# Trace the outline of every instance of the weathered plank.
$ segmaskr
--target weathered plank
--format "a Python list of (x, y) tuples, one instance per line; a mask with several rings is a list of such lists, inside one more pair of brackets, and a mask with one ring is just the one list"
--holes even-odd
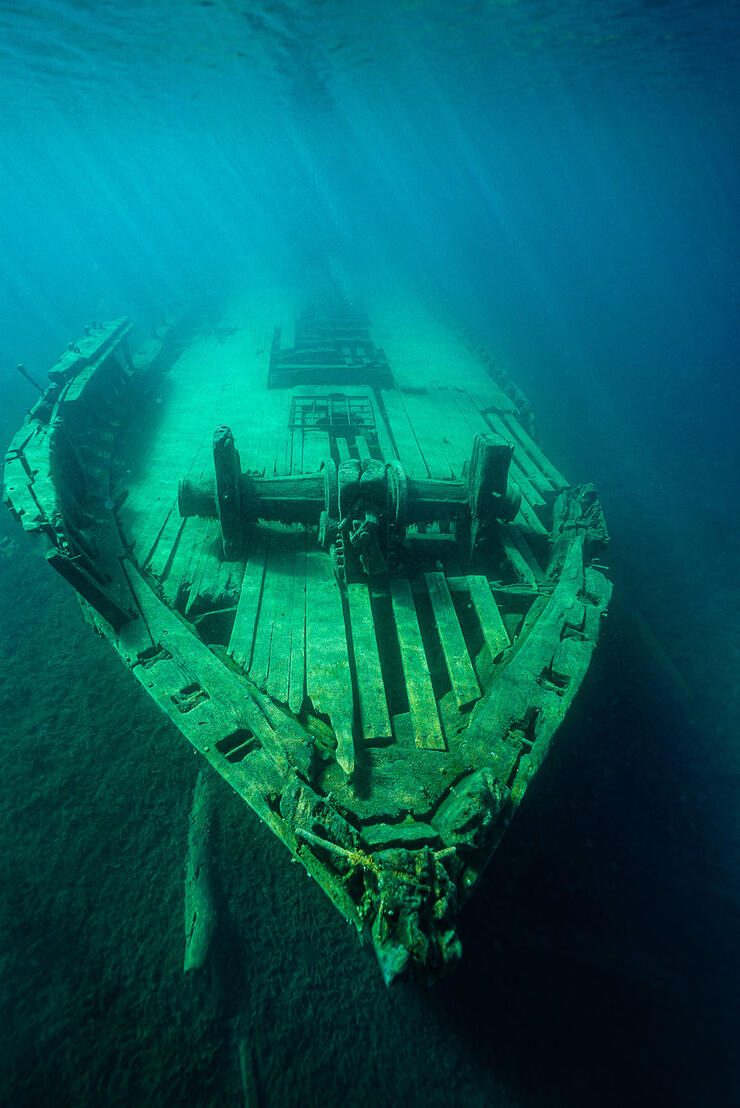
[(214, 534), (218, 533), (217, 521), (192, 517), (184, 521), (184, 526), (180, 531), (176, 546), (163, 581), (164, 596), (168, 604), (174, 606), (178, 600), (187, 600), (197, 559), (204, 543), (213, 540)]
[(406, 578), (392, 578), (391, 583), (391, 597), (406, 686), (415, 741), (418, 747), (441, 750), (446, 748), (415, 606), (409, 582)]
[(265, 572), (265, 555), (263, 547), (259, 545), (251, 549), (246, 565), (234, 623), (227, 651), (245, 671), (249, 669)]
[(527, 454), (537, 465), (545, 477), (558, 489), (569, 487), (569, 483), (549, 459), (538, 445), (521, 426), (518, 420), (512, 414), (506, 414), (503, 418), (514, 438), (518, 440)]
[(371, 458), (371, 453), (366, 438), (360, 435), (356, 435), (355, 444), (360, 462), (369, 461)]
[(530, 532), (543, 537), (547, 536), (549, 533), (536, 514), (532, 506), (522, 491), (520, 508), (515, 521), (517, 525)]
[(379, 409), (377, 403), (373, 401), (373, 407), (375, 419), (375, 427), (378, 440), (378, 446), (381, 456), (385, 462), (398, 457), (397, 453), (392, 442), (385, 416)]
[(291, 711), (297, 714), (301, 711), (305, 694), (305, 633), (306, 611), (306, 537), (304, 532), (299, 538), (295, 557), (293, 603), (291, 618), (291, 653), (288, 702)]
[(481, 694), (474, 670), (445, 577), (444, 572), (425, 573), (425, 578), (452, 688), (458, 707), (462, 708), (474, 702)]
[(307, 429), (302, 431), (302, 457), (300, 473), (311, 473), (319, 470), (322, 462), (331, 456), (330, 440), (327, 431), (316, 429)]
[(265, 571), (249, 670), (249, 677), (262, 691), (266, 691), (272, 640), (275, 606), (277, 601), (276, 576), (276, 564), (280, 556), (272, 537), (266, 542), (265, 555)]
[[(532, 507), (544, 507), (546, 503), (545, 499), (532, 483), (527, 475), (515, 459), (517, 451), (512, 459), (510, 465), (510, 474), (514, 481), (519, 487), (523, 495)], [(505, 428), (502, 437), (510, 439), (511, 437), (505, 434)]]
[(445, 404), (441, 391), (401, 394), (400, 400), (431, 478), (445, 480), (462, 471), (462, 460), (469, 455), (471, 436), (461, 433), (461, 427), (450, 427), (449, 403)]
[(221, 548), (221, 538), (218, 520), (205, 520), (204, 536), (199, 549), (195, 550), (186, 574), (186, 579), (191, 584), (184, 615), (188, 616), (199, 598), (209, 596), (212, 600), (219, 589), (215, 584), (214, 578), (218, 579), (222, 566), (218, 558)]
[(145, 559), (144, 567), (150, 569), (154, 576), (161, 580), (165, 574), (169, 562), (172, 556), (181, 531), (185, 521), (180, 515), (176, 501), (172, 505), (157, 536), (155, 544)]
[(537, 583), (543, 580), (544, 574), (542, 568), (527, 541), (518, 526), (514, 524), (509, 524), (509, 530), (511, 535), (517, 548), (529, 567)]
[(389, 739), (392, 733), (383, 680), (373, 618), (371, 601), (368, 586), (363, 583), (350, 583), (348, 587), (348, 600), (362, 730), (366, 742)]
[(282, 703), (288, 702), (291, 655), (292, 612), (294, 599), (295, 544), (293, 535), (281, 537), (285, 545), (273, 570), (275, 595), (269, 666), (267, 681), (267, 693)]
[(510, 641), (502, 618), (486, 577), (478, 575), (468, 575), (467, 580), (470, 591), (471, 598), (483, 632), (484, 639), (494, 660), (508, 645)]
[(399, 395), (394, 390), (382, 390), (381, 394), (388, 422), (398, 456), (408, 476), (418, 478), (425, 478), (429, 476), (429, 472), (418, 443)]
[(346, 439), (342, 437), (336, 437), (335, 443), (340, 463), (351, 460), (351, 453)]
[(498, 535), (510, 564), (517, 579), (532, 588), (536, 588), (538, 579), (528, 561), (523, 555), (514, 539), (510, 526), (499, 526)]
[[(247, 686), (219, 660), (151, 590), (130, 563), (123, 564), (152, 639), (156, 643), (166, 643), (167, 650), (164, 658), (147, 667), (134, 665), (134, 674), (187, 737), (227, 780), (243, 795), (239, 783), (252, 785), (248, 797), (250, 804), (264, 783), (258, 774), (242, 774), (219, 753), (216, 739), (220, 728), (224, 737), (237, 728), (249, 729), (258, 738), (274, 765), (281, 774), (287, 772), (289, 765), (280, 736), (269, 722), (263, 709), (257, 705)], [(193, 706), (178, 707), (178, 698), (193, 682), (192, 674), (197, 674)], [(260, 814), (269, 818), (269, 811), (260, 806)], [(199, 726), (200, 720), (205, 720), (209, 726)]]
[(330, 558), (322, 550), (309, 550), (306, 555), (306, 669), (307, 691), (316, 712), (328, 715), (337, 740), (336, 759), (347, 775), (351, 775), (354, 768), (354, 747), (352, 730), (353, 714), (353, 698), (341, 593), (334, 574)]
[(547, 496), (552, 501), (554, 490), (552, 484), (537, 468), (524, 450), (521, 444), (513, 434), (509, 425), (498, 413), (490, 411), (486, 413), (486, 418), (493, 430), (513, 445), (514, 449), (514, 454), (511, 465), (512, 475), (533, 507), (541, 507), (545, 505)]

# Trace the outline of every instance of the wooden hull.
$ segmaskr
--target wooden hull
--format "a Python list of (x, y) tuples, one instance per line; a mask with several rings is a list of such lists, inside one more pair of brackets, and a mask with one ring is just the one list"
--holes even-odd
[(131, 357), (126, 320), (95, 328), (52, 369), (52, 382), (12, 442), (6, 460), (4, 497), (25, 528), (48, 534), (50, 563), (76, 588), (88, 617), (191, 744), (277, 834), (359, 932), (371, 938), (387, 982), (399, 976), (435, 977), (461, 953), (454, 918), (498, 843), (586, 673), (612, 589), (598, 560), (608, 536), (592, 486), (570, 486), (536, 445), (525, 399), (485, 357), (426, 317), (368, 319), (357, 307), (331, 299), (306, 305), (296, 316), (277, 299), (213, 322), (168, 321)]

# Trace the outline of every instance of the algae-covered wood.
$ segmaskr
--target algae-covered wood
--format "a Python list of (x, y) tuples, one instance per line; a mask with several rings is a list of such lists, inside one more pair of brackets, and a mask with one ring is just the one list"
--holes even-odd
[[(527, 401), (489, 357), (415, 305), (379, 305), (370, 314), (333, 292), (300, 300), (270, 292), (206, 316), (183, 312), (166, 320), (137, 349), (127, 320), (97, 327), (51, 371), (52, 381), (11, 443), (6, 459), (4, 497), (25, 528), (47, 533), (51, 565), (76, 589), (88, 617), (211, 769), (223, 776), (323, 887), (342, 914), (374, 945), (385, 977), (439, 975), (460, 956), (454, 918), (509, 822), (586, 673), (611, 588), (599, 560), (608, 536), (592, 486), (568, 484), (535, 440)], [(196, 796), (187, 897), (188, 967), (204, 962), (212, 925), (209, 892), (197, 866), (207, 838), (205, 792)]]

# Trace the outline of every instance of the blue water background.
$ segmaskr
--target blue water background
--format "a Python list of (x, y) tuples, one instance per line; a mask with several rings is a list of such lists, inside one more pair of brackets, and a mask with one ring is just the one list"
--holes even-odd
[[(146, 323), (170, 300), (274, 282), (305, 283), (327, 267), (372, 290), (399, 279), (478, 335), (531, 398), (546, 451), (572, 478), (597, 482), (614, 536), (615, 619), (580, 743), (592, 766), (564, 807), (576, 855), (589, 833), (608, 853), (590, 862), (609, 923), (585, 922), (584, 931), (622, 932), (621, 954), (610, 967), (621, 987), (647, 959), (665, 965), (707, 1051), (695, 1057), (695, 1089), (703, 1073), (716, 1103), (732, 1103), (730, 1045), (738, 969), (733, 949), (740, 897), (738, 674), (740, 668), (738, 376), (740, 277), (740, 16), (734, 3), (593, 2), (381, 3), (18, 3), (1, 5), (0, 390), (7, 439), (34, 393), (13, 367), (21, 361), (38, 378), (86, 321), (125, 313)], [(564, 1085), (543, 1070), (511, 1103), (610, 1103), (608, 1090)], [(691, 1039), (691, 1019), (643, 1026), (646, 1057), (679, 1058)], [(472, 908), (468, 948), (489, 990), (501, 984), (487, 961), (484, 908)], [(481, 1002), (476, 1031), (462, 1020), (460, 1036), (479, 1034), (489, 1014)], [(599, 1018), (615, 1029), (598, 1007), (588, 1025), (597, 1040)], [(536, 941), (557, 945), (541, 919)], [(629, 1056), (643, 1083), (652, 1067)], [(330, 1078), (326, 1103), (343, 1103)], [(473, 1087), (463, 1102), (487, 1102)], [(532, 1009), (542, 999), (529, 981)]]

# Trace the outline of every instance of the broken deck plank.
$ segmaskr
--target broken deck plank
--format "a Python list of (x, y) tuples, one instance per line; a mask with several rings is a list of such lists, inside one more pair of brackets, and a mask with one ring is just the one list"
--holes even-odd
[(481, 575), (469, 575), (467, 579), (473, 604), (480, 623), (485, 641), (489, 649), (493, 660), (510, 644), (510, 640), (487, 578)]
[(284, 536), (286, 547), (281, 552), (273, 571), (275, 596), (267, 686), (267, 691), (270, 696), (283, 703), (288, 702), (290, 668), (292, 659), (291, 644), (292, 615), (294, 592), (295, 554), (294, 536)]
[(371, 455), (367, 440), (364, 436), (356, 435), (355, 444), (360, 462), (363, 463), (371, 460)]
[(522, 491), (520, 508), (515, 521), (517, 525), (530, 532), (541, 537), (547, 537), (549, 533), (546, 527), (542, 524), (533, 507)]
[(195, 562), (201, 550), (203, 543), (209, 541), (213, 536), (212, 524), (216, 521), (191, 516), (180, 531), (176, 547), (163, 582), (164, 599), (172, 606), (176, 606), (178, 602), (186, 602), (193, 578), (192, 574), (195, 567)]
[[(521, 490), (523, 498), (527, 500), (532, 507), (544, 507), (546, 503), (544, 498), (515, 459), (517, 458), (516, 449), (510, 464), (510, 475)], [(510, 436), (502, 435), (504, 438), (508, 437), (510, 442)]]
[(450, 428), (447, 407), (441, 397), (441, 389), (434, 392), (418, 392), (401, 394), (400, 401), (406, 414), (430, 477), (434, 479), (446, 480), (461, 472), (463, 461), (470, 451), (460, 439), (459, 428)]
[(351, 454), (347, 440), (343, 437), (336, 437), (335, 442), (338, 456), (340, 463), (346, 462), (351, 460)]
[(189, 595), (184, 614), (189, 617), (200, 596), (214, 598), (219, 590), (213, 579), (218, 579), (222, 566), (218, 556), (221, 551), (221, 533), (217, 520), (208, 520), (203, 540), (188, 570), (190, 585)]
[(440, 572), (425, 573), (425, 579), (454, 695), (459, 708), (467, 707), (481, 696), (480, 690), (444, 573)]
[(543, 580), (544, 574), (542, 569), (527, 540), (518, 526), (514, 524), (509, 524), (509, 531), (520, 553), (528, 565), (538, 584)]
[(144, 562), (144, 568), (149, 568), (156, 578), (160, 580), (164, 577), (168, 565), (173, 555), (177, 542), (185, 521), (181, 516), (176, 501), (174, 501), (157, 537), (156, 542)]
[(409, 582), (406, 578), (392, 578), (391, 583), (391, 597), (407, 692), (410, 712), (416, 745), (423, 748), (441, 750), (446, 748), (415, 606)]
[(305, 693), (305, 633), (306, 611), (306, 536), (304, 531), (299, 537), (294, 570), (294, 587), (291, 620), (291, 653), (288, 702), (291, 711), (297, 715), (302, 709)]
[(523, 555), (514, 539), (511, 526), (501, 525), (498, 532), (498, 536), (501, 542), (508, 560), (518, 581), (534, 589), (537, 588), (538, 578), (531, 567), (528, 561)]
[(235, 619), (228, 646), (228, 652), (239, 666), (246, 671), (249, 669), (260, 601), (262, 593), (265, 569), (265, 554), (262, 546), (258, 545), (250, 550), (244, 573)]
[(249, 679), (263, 691), (266, 691), (273, 631), (273, 622), (277, 597), (276, 580), (276, 566), (279, 560), (279, 551), (272, 535), (266, 543), (265, 554), (265, 569), (260, 602), (249, 669)]
[(306, 669), (307, 691), (316, 712), (328, 715), (337, 740), (336, 758), (348, 777), (354, 771), (354, 747), (352, 731), (353, 713), (353, 698), (341, 593), (334, 574), (331, 559), (322, 550), (309, 550), (306, 555)]
[(362, 730), (366, 742), (390, 739), (392, 734), (373, 618), (371, 600), (367, 585), (361, 582), (348, 584), (348, 600)]

